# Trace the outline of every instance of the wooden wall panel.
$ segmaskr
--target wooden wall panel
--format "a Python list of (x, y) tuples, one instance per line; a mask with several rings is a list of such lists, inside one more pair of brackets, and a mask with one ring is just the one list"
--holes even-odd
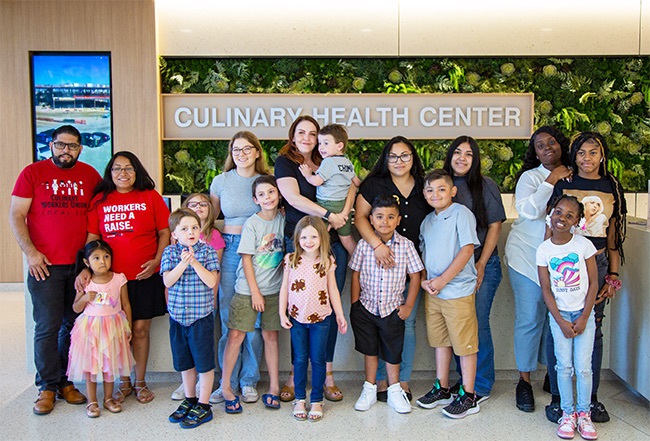
[(8, 212), (11, 190), (18, 174), (32, 159), (29, 60), (29, 51), (110, 51), (112, 56), (114, 150), (131, 150), (141, 159), (158, 184), (162, 182), (162, 162), (159, 119), (157, 62), (154, 0), (112, 1), (77, 1), (65, 0), (43, 1), (16, 1), (0, 0), (0, 77), (2, 84), (0, 91), (0, 145), (3, 167), (0, 176), (0, 237), (2, 241), (2, 251), (0, 259), (0, 282), (22, 282), (22, 257), (8, 224)]

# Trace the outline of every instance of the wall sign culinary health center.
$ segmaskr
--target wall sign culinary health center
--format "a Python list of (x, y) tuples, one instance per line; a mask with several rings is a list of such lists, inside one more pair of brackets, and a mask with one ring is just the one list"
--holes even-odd
[(469, 135), (479, 139), (528, 139), (533, 129), (534, 94), (520, 94), (163, 94), (163, 140), (201, 139), (228, 139), (238, 130), (251, 130), (261, 139), (286, 139), (288, 128), (296, 117), (302, 114), (310, 114), (322, 125), (333, 123), (343, 124), (347, 127), (351, 139), (389, 139), (396, 135), (403, 135), (412, 139), (453, 139), (460, 135)]

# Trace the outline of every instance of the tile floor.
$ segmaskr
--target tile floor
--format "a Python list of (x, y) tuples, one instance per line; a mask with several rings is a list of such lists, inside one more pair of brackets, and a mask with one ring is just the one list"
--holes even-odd
[[(215, 405), (213, 421), (193, 430), (184, 430), (166, 420), (177, 404), (168, 398), (177, 385), (175, 374), (153, 374), (148, 383), (157, 396), (153, 402), (145, 405), (137, 403), (133, 397), (128, 397), (122, 414), (102, 413), (101, 417), (93, 420), (86, 417), (83, 405), (73, 406), (59, 400), (52, 414), (38, 417), (31, 412), (37, 394), (31, 374), (26, 373), (23, 292), (11, 287), (0, 290), (0, 307), (5, 317), (0, 321), (1, 343), (0, 364), (3, 373), (0, 385), (0, 440), (114, 440), (127, 438), (141, 440), (159, 439), (282, 440), (321, 437), (328, 440), (366, 439), (425, 440), (556, 440), (555, 427), (544, 418), (544, 406), (550, 397), (541, 390), (541, 381), (534, 382), (537, 410), (533, 413), (523, 413), (514, 406), (515, 373), (500, 371), (491, 398), (482, 405), (481, 412), (462, 420), (452, 420), (443, 416), (438, 409), (428, 410), (414, 408), (410, 415), (398, 415), (384, 403), (378, 403), (368, 412), (357, 412), (352, 408), (362, 385), (361, 373), (339, 373), (339, 384), (345, 395), (343, 402), (326, 404), (324, 418), (320, 423), (299, 422), (291, 419), (291, 406), (284, 403), (279, 411), (266, 410), (261, 403), (245, 404), (243, 415), (226, 415), (222, 405)], [(606, 405), (612, 419), (609, 423), (597, 425), (600, 440), (650, 440), (650, 409), (648, 402), (638, 397), (617, 380), (606, 380), (601, 383), (600, 398)], [(427, 373), (417, 373), (412, 385), (415, 397), (424, 394), (430, 386)], [(265, 385), (261, 383), (260, 394)]]

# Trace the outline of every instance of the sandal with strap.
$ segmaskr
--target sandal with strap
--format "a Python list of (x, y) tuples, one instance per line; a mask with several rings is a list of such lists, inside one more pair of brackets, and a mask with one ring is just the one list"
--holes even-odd
[(89, 418), (96, 418), (100, 416), (100, 411), (99, 407), (98, 402), (94, 401), (89, 403), (88, 403), (86, 407), (86, 413)]
[[(280, 400), (283, 402), (289, 402), (294, 400), (295, 398), (295, 391), (294, 386), (289, 386), (285, 384), (281, 389), (280, 394)], [(294, 373), (291, 371), (289, 376), (293, 377)]]
[(116, 402), (121, 403), (125, 402), (126, 397), (130, 396), (133, 392), (133, 387), (130, 381), (121, 382), (119, 388), (113, 393), (112, 397)]
[[(136, 399), (139, 403), (145, 404), (151, 402), (155, 397), (154, 393), (150, 389), (149, 390), (145, 380), (136, 380), (135, 383), (134, 388)], [(137, 386), (138, 383), (145, 385), (142, 386)]]
[(103, 401), (103, 407), (112, 413), (118, 413), (122, 411), (123, 410), (122, 405), (112, 398), (108, 398)]
[[(343, 400), (343, 393), (336, 385), (332, 386), (326, 386), (324, 385), (323, 389), (324, 395), (327, 400), (335, 402)], [(333, 371), (326, 372), (326, 376), (333, 376)]]
[[(322, 402), (311, 403), (311, 408), (307, 415), (309, 422), (316, 422), (320, 421), (323, 417), (323, 411), (324, 403)], [(314, 410), (313, 406), (315, 405), (320, 405), (321, 409), (322, 410)]]
[[(297, 420), (298, 421), (306, 421), (308, 417), (308, 415), (305, 406), (305, 400), (303, 399), (298, 399), (293, 402), (294, 407), (292, 413), (293, 418)], [(299, 405), (301, 405), (302, 409), (299, 409), (295, 408)]]

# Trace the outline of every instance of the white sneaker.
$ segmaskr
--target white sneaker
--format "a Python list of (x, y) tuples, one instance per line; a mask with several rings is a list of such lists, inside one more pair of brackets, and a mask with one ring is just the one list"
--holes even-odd
[(173, 391), (171, 395), (171, 399), (175, 401), (180, 401), (185, 399), (184, 388), (183, 384), (181, 382), (181, 384), (177, 389)]
[(221, 387), (220, 387), (214, 391), (210, 396), (209, 401), (210, 403), (215, 404), (221, 403), (225, 401)]
[(259, 397), (259, 395), (255, 387), (249, 386), (243, 386), (242, 391), (242, 401), (246, 403), (253, 403), (258, 401)]
[(377, 401), (376, 394), (377, 386), (365, 381), (363, 387), (361, 394), (354, 407), (358, 411), (366, 411), (370, 409)]
[(412, 409), (409, 400), (404, 391), (401, 387), (400, 383), (395, 383), (388, 388), (387, 392), (387, 401), (388, 405), (394, 409), (398, 413), (410, 413)]

